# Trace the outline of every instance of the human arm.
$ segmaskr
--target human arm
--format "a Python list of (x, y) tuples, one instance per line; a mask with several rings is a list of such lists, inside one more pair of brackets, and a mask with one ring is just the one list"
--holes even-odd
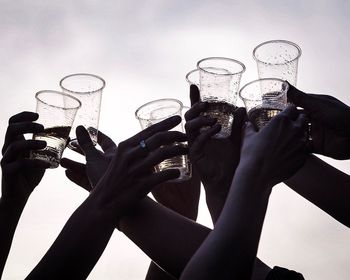
[[(312, 152), (338, 159), (350, 159), (350, 126), (349, 122), (350, 114), (350, 107), (335, 98), (331, 96), (318, 94), (308, 94), (301, 91), (290, 85), (288, 92), (288, 98), (296, 105), (304, 108), (311, 121), (311, 137), (312, 135), (311, 148)], [(349, 189), (350, 176), (338, 170), (315, 156), (309, 155), (305, 165), (294, 176), (285, 182), (291, 188), (308, 200), (348, 227), (350, 226), (350, 218), (348, 214), (350, 211), (347, 201), (350, 196), (350, 187)]]
[(30, 150), (43, 149), (46, 145), (45, 141), (29, 140), (25, 140), (23, 134), (28, 133), (34, 133), (43, 131), (43, 125), (33, 122), (38, 119), (38, 114), (31, 112), (23, 112), (13, 116), (9, 119), (9, 123), (5, 137), (4, 145), (2, 151), (3, 157), (1, 161), (2, 175), (2, 192), (0, 202), (0, 279), (11, 247), (14, 234), (19, 220), (23, 210), (30, 195), (34, 189), (40, 182), (44, 174), (45, 169), (50, 165), (40, 160), (28, 159)]
[(234, 113), (234, 122), (233, 120), (231, 135), (225, 139), (214, 139), (210, 137), (220, 130), (220, 125), (216, 123), (216, 120), (207, 116), (201, 114), (206, 111), (207, 103), (199, 101), (199, 90), (195, 85), (191, 85), (190, 90), (190, 96), (192, 107), (185, 115), (186, 121), (185, 127), (189, 142), (189, 157), (203, 184), (206, 194), (206, 200), (214, 225), (219, 216), (226, 199), (232, 180), (235, 171), (240, 159), (241, 137), (241, 131), (246, 115), (244, 108), (238, 108)]
[[(180, 122), (176, 117), (162, 122), (155, 127), (150, 127), (131, 138), (121, 143), (103, 175), (91, 192), (89, 196), (73, 214), (49, 250), (39, 263), (29, 275), (27, 279), (83, 279), (87, 277), (104, 250), (119, 218), (125, 214), (156, 185), (165, 181), (177, 178), (179, 174), (178, 170), (166, 170), (156, 173), (152, 173), (152, 167), (165, 159), (186, 153), (186, 149), (180, 146), (162, 146), (178, 141), (185, 141), (185, 135), (177, 132), (167, 132), (166, 125), (171, 128)], [(78, 126), (77, 133), (79, 143), (86, 156), (89, 157), (94, 153), (95, 149), (87, 132), (84, 128)], [(139, 145), (141, 139), (146, 141), (148, 149), (146, 150)]]
[[(185, 217), (195, 221), (197, 217), (200, 192), (200, 181), (196, 172), (192, 169), (192, 177), (188, 180), (181, 182), (165, 182), (155, 187), (152, 191), (152, 193), (157, 202), (179, 214)], [(154, 279), (161, 280), (174, 279), (174, 277), (169, 274), (153, 262), (151, 262), (145, 279), (150, 280)]]
[(313, 155), (308, 155), (308, 156), (304, 165), (301, 169), (296, 172), (296, 174), (284, 182), (289, 186), (289, 187), (346, 226), (350, 228), (350, 206), (349, 202), (350, 194), (350, 176), (335, 168)]
[(304, 150), (305, 146), (304, 132), (305, 126), (305, 118), (297, 113), (295, 108), (290, 107), (272, 119), (268, 125), (258, 132), (255, 132), (251, 123), (245, 131), (245, 137), (242, 149), (240, 162), (235, 174), (225, 205), (213, 231), (208, 236), (186, 267), (180, 279), (251, 279), (253, 269), (261, 232), (268, 203), (269, 196), (274, 185), (291, 176), (303, 165), (305, 158)]
[[(178, 278), (189, 260), (210, 231), (210, 229), (180, 215), (147, 197), (146, 197), (129, 212), (120, 218), (118, 228), (125, 234), (156, 263), (166, 271), (172, 275)], [(66, 175), (77, 184), (85, 187), (86, 179), (86, 171), (89, 175), (90, 168), (95, 169), (91, 164), (92, 161), (97, 166), (103, 166), (103, 164), (96, 159), (106, 161), (107, 159), (99, 157), (100, 153), (92, 150), (87, 160), (86, 166), (82, 164), (75, 163), (67, 159), (62, 160), (61, 164), (66, 168)], [(258, 261), (255, 269), (258, 275), (270, 268)], [(104, 170), (100, 170), (100, 174), (104, 174)], [(257, 280), (263, 278), (253, 278)]]

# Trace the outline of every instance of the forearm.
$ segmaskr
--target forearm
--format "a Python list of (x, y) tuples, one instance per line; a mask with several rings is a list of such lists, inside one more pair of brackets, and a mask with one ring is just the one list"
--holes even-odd
[(103, 252), (114, 230), (114, 225), (111, 219), (107, 218), (99, 208), (95, 207), (95, 203), (88, 198), (72, 215), (51, 247), (39, 263), (28, 276), (27, 279), (86, 279)]
[(213, 231), (209, 235), (205, 241), (190, 261), (183, 274), (181, 279), (250, 279), (254, 266), (260, 236), (269, 198), (270, 191), (260, 191), (265, 187), (260, 185), (259, 178), (256, 173), (249, 173), (246, 168), (239, 168), (234, 179), (225, 205)]
[(348, 227), (350, 227), (350, 206), (349, 202), (350, 194), (350, 176), (331, 166), (314, 155), (310, 155), (302, 168), (292, 177), (285, 182), (288, 186), (305, 198), (323, 210), (334, 218)]
[(133, 211), (120, 219), (119, 226), (120, 230), (130, 239), (157, 264), (173, 276), (179, 277), (187, 263), (211, 230), (186, 218), (155, 202), (149, 198), (145, 198), (140, 203)]
[(0, 279), (8, 256), (10, 250), (13, 238), (17, 225), (27, 200), (16, 201), (12, 200), (6, 200), (2, 198), (0, 200), (0, 249)]
[(220, 215), (225, 203), (227, 197), (227, 193), (223, 194), (221, 194), (206, 192), (206, 202), (208, 207), (209, 213), (210, 213), (213, 225), (216, 223)]

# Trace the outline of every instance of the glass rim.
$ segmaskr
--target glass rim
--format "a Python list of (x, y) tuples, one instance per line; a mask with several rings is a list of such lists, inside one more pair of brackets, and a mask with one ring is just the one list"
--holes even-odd
[[(97, 92), (103, 90), (106, 84), (105, 80), (99, 76), (94, 74), (86, 73), (73, 73), (75, 74), (70, 74), (66, 76), (65, 76), (60, 80), (59, 84), (62, 89), (72, 93), (81, 94), (89, 94)], [(76, 76), (87, 76), (95, 78), (101, 81), (102, 82), (102, 86), (95, 90), (87, 91), (76, 91), (68, 89), (67, 88), (63, 86), (63, 81), (67, 79)]]
[(244, 85), (239, 91), (239, 97), (243, 100), (254, 101), (258, 99), (254, 99), (243, 97), (242, 95), (242, 91), (247, 87), (254, 83), (264, 81), (278, 81), (282, 83), (282, 86), (284, 83), (287, 87), (286, 88), (286, 92), (288, 92), (289, 88), (288, 82), (285, 80), (284, 80), (277, 78), (260, 78), (262, 79), (257, 79), (250, 82)]
[(196, 83), (193, 83), (189, 78), (189, 76), (195, 72), (199, 71), (201, 69), (195, 68), (197, 69), (194, 69), (188, 72), (185, 77), (186, 81), (190, 84), (192, 84), (196, 85)]
[[(165, 101), (172, 101), (179, 104), (181, 109), (182, 110), (184, 106), (182, 102), (180, 100), (172, 98), (161, 98), (163, 99), (158, 99), (150, 101), (142, 105), (136, 109), (135, 114), (136, 119), (140, 121), (141, 120), (157, 120), (157, 118), (148, 118), (146, 119), (139, 116), (138, 117), (138, 113), (140, 112), (140, 110), (149, 105), (155, 103)], [(169, 117), (171, 117), (170, 115)]]
[[(263, 42), (258, 45), (253, 49), (253, 53), (252, 54), (255, 61), (259, 62), (270, 65), (282, 65), (288, 63), (290, 63), (300, 58), (302, 51), (299, 45), (291, 41), (279, 39), (275, 40), (271, 40)], [(296, 57), (283, 63), (274, 63), (266, 62), (257, 58), (256, 55), (256, 51), (262, 46), (271, 43), (284, 43), (288, 45), (292, 45), (294, 47), (298, 50), (298, 53)]]
[[(80, 108), (82, 104), (80, 100), (77, 98), (68, 94), (59, 91), (51, 90), (42, 90), (37, 92), (36, 91), (35, 98), (42, 103), (51, 107), (58, 108), (64, 110), (69, 110), (78, 109)], [(78, 106), (70, 107), (64, 107), (51, 104), (48, 103), (40, 99), (39, 95), (43, 94), (44, 93), (49, 93), (57, 95), (65, 96), (77, 102), (78, 104)]]
[[(224, 57), (209, 57), (201, 59), (197, 63), (197, 69), (205, 72), (210, 74), (223, 75), (221, 76), (227, 75), (225, 76), (233, 75), (231, 76), (244, 73), (246, 69), (246, 66), (241, 62), (235, 59)], [(201, 67), (200, 64), (204, 61), (211, 60), (213, 59), (224, 60), (236, 63), (242, 67), (242, 70), (237, 72), (231, 73), (226, 73), (220, 74), (209, 71), (204, 68), (209, 68), (207, 67)]]

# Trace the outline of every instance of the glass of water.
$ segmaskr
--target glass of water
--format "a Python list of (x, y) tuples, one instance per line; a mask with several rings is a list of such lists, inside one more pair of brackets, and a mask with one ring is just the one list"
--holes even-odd
[(60, 86), (64, 93), (76, 97), (81, 101), (82, 105), (75, 119), (70, 137), (70, 141), (68, 147), (74, 150), (79, 148), (78, 142), (75, 133), (76, 126), (82, 125), (86, 128), (94, 144), (96, 145), (97, 141), (98, 128), (102, 95), (102, 92), (105, 86), (105, 81), (100, 77), (96, 75), (84, 73), (79, 73), (66, 76), (60, 82)]
[(296, 44), (292, 42), (284, 40), (270, 40), (262, 43), (255, 47), (253, 51), (253, 56), (256, 61), (257, 65), (259, 78), (278, 78), (283, 80), (287, 80), (290, 84), (296, 86), (297, 80), (298, 66), (298, 62), (302, 52), (300, 47)]
[(226, 138), (230, 136), (234, 115), (238, 93), (241, 77), (245, 69), (245, 65), (238, 61), (230, 58), (220, 57), (211, 57), (200, 60), (197, 65), (199, 72), (199, 85), (201, 101), (209, 103), (205, 114), (217, 119), (218, 123), (221, 124), (221, 131), (216, 134), (213, 138)]
[(267, 78), (263, 79), (255, 80), (247, 84), (241, 88), (239, 94), (245, 105), (248, 115), (248, 119), (253, 123), (257, 130), (263, 128), (272, 118), (278, 114), (287, 107), (287, 99), (288, 83), (280, 79), (274, 78)]
[[(177, 115), (182, 116), (183, 105), (181, 101), (174, 99), (159, 99), (147, 103), (138, 108), (135, 113), (136, 118), (139, 120), (141, 128), (144, 129), (150, 126), (166, 119), (173, 116)], [(180, 155), (169, 159), (167, 159), (155, 166), (155, 172), (159, 172), (168, 169), (179, 169), (180, 173), (180, 177), (171, 181), (178, 182), (187, 180), (191, 178), (192, 174), (192, 167), (188, 159), (187, 155)], [(184, 132), (182, 121), (175, 127), (172, 130)], [(187, 146), (187, 143), (174, 143), (173, 145), (182, 145)]]
[(67, 140), (75, 117), (78, 110), (81, 106), (81, 102), (76, 98), (60, 92), (50, 90), (38, 91), (35, 96), (37, 101), (36, 111), (39, 115), (38, 122), (44, 126), (44, 132), (33, 134), (33, 139), (46, 141), (47, 145), (44, 149), (32, 151), (29, 156), (35, 159), (39, 159), (50, 163), (50, 168), (54, 168), (58, 167), (64, 149), (65, 149)]

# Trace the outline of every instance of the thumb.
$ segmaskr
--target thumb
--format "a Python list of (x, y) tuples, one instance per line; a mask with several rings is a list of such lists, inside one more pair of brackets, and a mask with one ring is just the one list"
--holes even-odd
[(250, 137), (250, 136), (255, 134), (258, 133), (258, 132), (255, 127), (254, 124), (249, 121), (245, 123), (243, 131), (243, 138)]
[(244, 124), (247, 119), (246, 109), (242, 107), (240, 107), (235, 111), (234, 116), (234, 120), (232, 125), (231, 138), (231, 139), (236, 138), (238, 137), (236, 136), (240, 136), (241, 133), (240, 133)]
[(78, 126), (76, 129), (76, 133), (78, 142), (80, 147), (84, 153), (86, 158), (86, 160), (89, 160), (91, 158), (95, 157), (98, 153), (93, 143), (87, 130), (82, 126)]
[(192, 106), (196, 103), (200, 101), (200, 94), (199, 90), (197, 86), (192, 84), (190, 87), (190, 98), (191, 106)]
[(288, 101), (293, 103), (296, 106), (301, 107), (307, 110), (310, 110), (314, 105), (312, 96), (309, 95), (289, 84), (289, 88), (287, 93)]

